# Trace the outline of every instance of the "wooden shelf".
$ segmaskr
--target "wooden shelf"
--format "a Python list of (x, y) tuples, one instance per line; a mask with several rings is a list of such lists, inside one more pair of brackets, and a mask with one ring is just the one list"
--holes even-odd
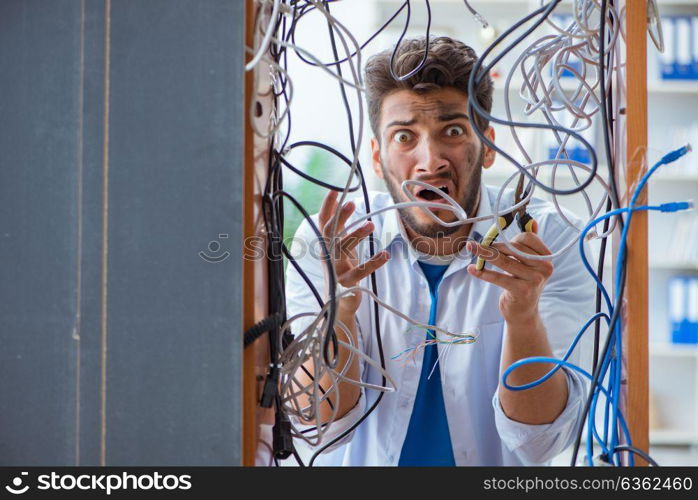
[(693, 183), (698, 182), (698, 174), (688, 175), (684, 175), (668, 172), (672, 169), (670, 166), (668, 171), (662, 172), (656, 174), (651, 177), (650, 183), (655, 182), (689, 182)]
[(650, 429), (650, 441), (651, 445), (698, 445), (698, 433), (696, 432), (667, 429)]
[(660, 94), (664, 95), (669, 94), (694, 95), (698, 95), (698, 80), (653, 80), (648, 82), (648, 92), (651, 94)]
[(692, 358), (698, 358), (698, 344), (674, 344), (666, 342), (656, 342), (650, 344), (650, 355), (653, 356), (669, 357)]
[(683, 262), (661, 261), (653, 261), (649, 265), (650, 269), (665, 270), (678, 270), (682, 271), (691, 270), (698, 271), (698, 263), (692, 262)]
[[(691, 262), (665, 261), (653, 260), (649, 262), (649, 270), (666, 271), (698, 271), (698, 263)], [(604, 264), (604, 269), (610, 269), (611, 263), (608, 258), (609, 254)], [(594, 256), (594, 261), (598, 260), (598, 256)]]

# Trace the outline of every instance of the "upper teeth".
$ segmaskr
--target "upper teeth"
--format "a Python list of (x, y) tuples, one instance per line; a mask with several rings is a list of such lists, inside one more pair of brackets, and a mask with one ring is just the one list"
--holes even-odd
[[(430, 191), (435, 192), (431, 189), (427, 188), (421, 188), (418, 193), (420, 196), (426, 192), (426, 191)], [(437, 189), (443, 190), (447, 189), (447, 186), (446, 185), (442, 185), (440, 186), (432, 186), (435, 188), (439, 188)]]

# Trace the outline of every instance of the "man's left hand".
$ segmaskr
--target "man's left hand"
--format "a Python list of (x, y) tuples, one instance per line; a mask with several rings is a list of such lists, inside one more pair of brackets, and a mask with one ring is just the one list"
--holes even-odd
[[(526, 258), (515, 253), (503, 243), (495, 243), (489, 249), (473, 241), (467, 243), (467, 250), (505, 272), (494, 271), (490, 269), (476, 270), (475, 265), (469, 265), (467, 269), (470, 274), (480, 279), (501, 287), (504, 291), (500, 297), (499, 304), (500, 311), (507, 322), (520, 321), (530, 321), (538, 315), (538, 301), (547, 281), (553, 272), (553, 265), (551, 261)], [(521, 233), (510, 240), (512, 246), (521, 252), (534, 255), (551, 255), (550, 251), (537, 234), (538, 227), (535, 221), (531, 232)]]

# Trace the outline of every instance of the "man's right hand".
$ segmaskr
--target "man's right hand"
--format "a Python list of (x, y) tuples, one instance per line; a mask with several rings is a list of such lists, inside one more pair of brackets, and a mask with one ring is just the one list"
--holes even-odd
[[(335, 234), (340, 234), (344, 229), (346, 222), (355, 209), (354, 202), (348, 202), (339, 208), (337, 202), (338, 191), (330, 190), (323, 202), (319, 215), (319, 230), (330, 248), (330, 242), (334, 241), (334, 247), (330, 252), (338, 283), (347, 288), (355, 286), (364, 278), (385, 264), (390, 259), (387, 251), (380, 252), (364, 263), (360, 263), (355, 249), (359, 242), (373, 232), (374, 226), (372, 222), (368, 222), (352, 232), (337, 239), (331, 234), (334, 224), (333, 217), (339, 209), (338, 219)], [(361, 292), (353, 295), (347, 295), (339, 299), (338, 306), (341, 312), (353, 314), (357, 311), (361, 302)]]

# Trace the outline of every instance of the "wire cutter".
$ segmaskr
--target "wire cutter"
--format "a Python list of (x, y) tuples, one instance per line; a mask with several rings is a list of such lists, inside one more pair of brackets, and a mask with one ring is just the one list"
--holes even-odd
[[(533, 232), (533, 219), (527, 211), (527, 202), (516, 210), (500, 216), (496, 220), (487, 232), (480, 243), (481, 246), (486, 248), (491, 246), (497, 238), (501, 232), (508, 228), (512, 223), (516, 219), (518, 225), (521, 232)], [(529, 191), (528, 187), (524, 191), (524, 174), (521, 174), (515, 191), (514, 200), (514, 205), (518, 204), (529, 195)], [(482, 257), (478, 257), (476, 264), (476, 269), (481, 271), (484, 267), (485, 261)]]

